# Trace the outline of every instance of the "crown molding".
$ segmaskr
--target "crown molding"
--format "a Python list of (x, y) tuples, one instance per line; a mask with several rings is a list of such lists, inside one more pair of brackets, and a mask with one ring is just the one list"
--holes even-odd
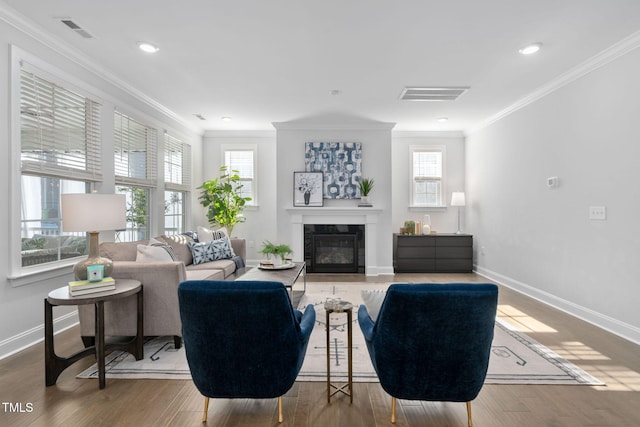
[(419, 138), (423, 137), (432, 138), (464, 138), (465, 136), (464, 132), (459, 130), (453, 131), (393, 131), (392, 134), (393, 138)]
[(592, 72), (613, 61), (640, 47), (640, 31), (638, 31), (623, 39), (554, 79), (502, 110), (486, 119), (464, 133), (467, 136), (479, 131), (523, 108)]
[(277, 131), (284, 130), (380, 130), (391, 131), (395, 125), (395, 123), (358, 121), (351, 121), (327, 123), (296, 121), (290, 122), (273, 122), (272, 124)]
[(0, 19), (59, 55), (90, 72), (110, 84), (127, 93), (138, 100), (195, 133), (202, 134), (202, 128), (197, 127), (187, 121), (182, 117), (162, 104), (142, 92), (104, 68), (79, 51), (60, 39), (48, 33), (42, 28), (15, 11), (0, 0)]

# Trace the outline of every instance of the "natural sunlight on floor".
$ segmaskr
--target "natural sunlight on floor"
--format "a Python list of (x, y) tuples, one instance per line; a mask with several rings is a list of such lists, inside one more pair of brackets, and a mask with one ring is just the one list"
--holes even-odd
[(498, 316), (513, 326), (515, 330), (526, 333), (554, 333), (558, 331), (545, 324), (510, 305), (499, 304), (498, 307)]
[[(549, 345), (548, 347), (560, 356), (576, 364), (606, 384), (606, 386), (594, 386), (594, 389), (602, 391), (640, 391), (640, 373), (623, 366), (606, 365), (606, 361), (612, 360), (607, 356), (579, 341), (565, 341), (558, 345)], [(557, 333), (558, 331), (510, 305), (498, 305), (498, 317), (508, 322), (515, 330), (525, 333)], [(598, 364), (588, 364), (596, 361), (603, 362)]]

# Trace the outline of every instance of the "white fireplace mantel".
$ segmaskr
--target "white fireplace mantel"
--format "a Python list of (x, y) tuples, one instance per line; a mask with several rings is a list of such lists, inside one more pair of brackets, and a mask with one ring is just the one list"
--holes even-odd
[(304, 224), (334, 224), (365, 225), (365, 267), (367, 275), (378, 275), (377, 244), (377, 229), (378, 217), (384, 211), (381, 209), (365, 207), (361, 208), (357, 207), (300, 207), (285, 209), (289, 215), (291, 227), (292, 248), (296, 258), (303, 258), (304, 250)]

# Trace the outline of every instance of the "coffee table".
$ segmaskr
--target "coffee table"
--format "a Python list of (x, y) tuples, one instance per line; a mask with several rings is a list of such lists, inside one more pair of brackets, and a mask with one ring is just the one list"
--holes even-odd
[(282, 282), (289, 291), (291, 297), (293, 293), (293, 286), (302, 273), (304, 278), (303, 287), (305, 293), (306, 291), (306, 262), (294, 262), (292, 267), (288, 268), (275, 268), (271, 269), (256, 267), (247, 270), (236, 279), (242, 281), (252, 280), (255, 281), (273, 281)]

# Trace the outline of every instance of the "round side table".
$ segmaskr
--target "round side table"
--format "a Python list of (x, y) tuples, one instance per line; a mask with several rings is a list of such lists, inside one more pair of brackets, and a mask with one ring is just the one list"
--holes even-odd
[[(103, 389), (106, 385), (105, 374), (105, 350), (123, 350), (135, 356), (136, 360), (143, 359), (143, 288), (140, 281), (128, 279), (115, 279), (116, 289), (78, 296), (70, 296), (68, 286), (61, 287), (50, 292), (48, 296), (44, 301), (45, 309), (45, 378), (47, 386), (54, 385), (62, 371), (77, 361), (87, 356), (96, 355), (99, 377), (99, 388)], [(95, 345), (87, 347), (67, 358), (60, 357), (55, 354), (53, 335), (53, 315), (52, 310), (53, 306), (70, 305), (82, 305), (85, 304), (94, 304), (96, 320), (95, 325)], [(132, 340), (126, 343), (116, 343), (105, 345), (104, 316), (104, 302), (128, 297), (137, 294), (137, 334)]]

